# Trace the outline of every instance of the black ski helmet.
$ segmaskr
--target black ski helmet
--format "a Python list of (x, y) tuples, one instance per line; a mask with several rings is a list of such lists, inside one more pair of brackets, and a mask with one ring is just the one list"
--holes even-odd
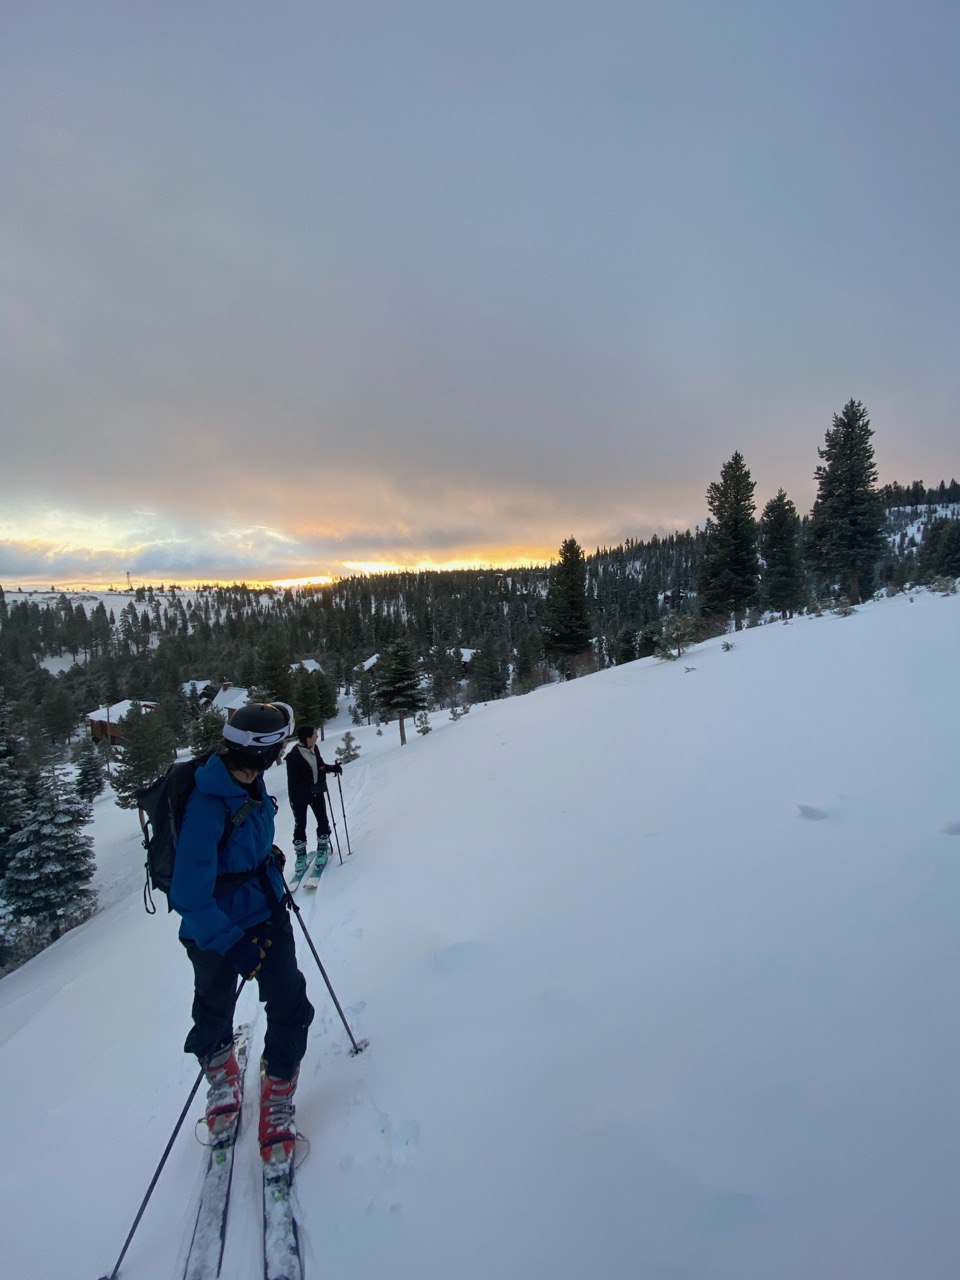
[(264, 770), (277, 762), (288, 739), (294, 732), (294, 712), (285, 702), (247, 704), (239, 708), (224, 726), (223, 735), (227, 743), (227, 757), (241, 767)]

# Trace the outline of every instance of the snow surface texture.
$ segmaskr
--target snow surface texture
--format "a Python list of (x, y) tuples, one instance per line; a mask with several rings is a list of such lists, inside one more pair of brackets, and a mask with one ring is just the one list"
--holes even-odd
[[(802, 618), (701, 645), (688, 665), (647, 660), (474, 710), (456, 723), (433, 714), (434, 732), (400, 749), (396, 727), (352, 729), (363, 751), (342, 777), (355, 855), (340, 868), (336, 854), (303, 912), (353, 1029), (371, 1048), (355, 1059), (305, 945), (299, 955), (318, 1011), (300, 1079), (298, 1121), (313, 1145), (295, 1186), (309, 1280), (906, 1280), (952, 1280), (960, 1268), (960, 963), (960, 794), (957, 783), (960, 598), (921, 593), (866, 605), (849, 617)], [(143, 914), (137, 820), (101, 798), (94, 820), (104, 911), (0, 983), (0, 1101), (7, 1158), (0, 1169), (3, 1272), (20, 1280), (93, 1280), (111, 1268), (197, 1069), (181, 1051), (191, 999), (189, 966), (176, 941), (176, 916)], [(183, 1268), (205, 1156), (186, 1123), (121, 1270), (125, 1280), (168, 1280)], [(251, 1088), (237, 1154), (224, 1276), (255, 1280), (262, 1264), (260, 1174)], [(288, 851), (292, 828), (282, 767), (268, 774)], [(259, 1053), (264, 1016), (246, 992), (237, 1019), (254, 1019), (252, 1055)], [(328, 759), (347, 718), (325, 743)]]

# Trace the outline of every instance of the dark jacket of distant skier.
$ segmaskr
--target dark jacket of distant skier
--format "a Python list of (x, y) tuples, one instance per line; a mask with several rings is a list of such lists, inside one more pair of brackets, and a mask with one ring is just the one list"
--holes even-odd
[[(309, 749), (303, 742), (288, 752), (285, 760), (288, 780), (288, 795), (291, 806), (306, 805), (313, 798), (324, 795), (327, 791), (326, 774), (337, 772), (337, 765), (327, 765), (322, 758), (316, 745)], [(311, 767), (309, 755), (313, 755), (314, 767)]]
[[(276, 908), (258, 877), (249, 880), (229, 894), (214, 896), (217, 877), (251, 872), (262, 866), (279, 901), (284, 897), (284, 884), (281, 870), (271, 855), (274, 839), (274, 804), (260, 776), (248, 789), (232, 776), (222, 758), (216, 754), (197, 770), (195, 788), (188, 801), (178, 841), (170, 897), (171, 906), (181, 915), (180, 938), (193, 940), (200, 949), (216, 951), (222, 955), (243, 938), (245, 930), (270, 918)], [(257, 802), (217, 854), (225, 827), (225, 806), (233, 815), (252, 799)]]

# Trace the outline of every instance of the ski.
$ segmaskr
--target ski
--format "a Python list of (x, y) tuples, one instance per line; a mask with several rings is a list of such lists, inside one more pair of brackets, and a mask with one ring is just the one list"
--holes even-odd
[(315, 866), (310, 869), (308, 874), (300, 882), (305, 890), (316, 890), (319, 884), (324, 868), (317, 868)]
[(307, 873), (301, 882), (306, 890), (315, 890), (318, 886), (320, 879), (329, 860), (330, 853), (329, 846), (326, 851), (318, 849), (313, 861), (310, 865)]
[(288, 888), (291, 893), (295, 893), (303, 881), (307, 873), (308, 868), (306, 867), (298, 874), (295, 870), (288, 884)]
[[(241, 1114), (238, 1110), (236, 1121), (228, 1133), (221, 1134), (217, 1142), (211, 1146), (190, 1247), (183, 1275), (185, 1280), (213, 1280), (220, 1275), (225, 1239), (236, 1141), (239, 1133)], [(240, 1071), (240, 1079), (242, 1087), (249, 1046), (249, 1025), (239, 1027), (235, 1037), (235, 1050)]]
[(303, 1280), (303, 1268), (298, 1225), (292, 1208), (293, 1157), (281, 1164), (263, 1165), (263, 1222), (264, 1280)]

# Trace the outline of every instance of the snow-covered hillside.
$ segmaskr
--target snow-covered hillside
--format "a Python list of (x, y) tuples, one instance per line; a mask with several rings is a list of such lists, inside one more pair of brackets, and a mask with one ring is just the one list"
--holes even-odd
[[(342, 779), (355, 856), (329, 870), (303, 912), (352, 1026), (371, 1046), (355, 1059), (305, 946), (300, 953), (317, 1013), (300, 1081), (298, 1121), (313, 1145), (297, 1181), (309, 1280), (868, 1280), (948, 1280), (960, 1266), (960, 987), (959, 598), (920, 593), (866, 605), (849, 617), (802, 618), (700, 645), (673, 664), (650, 659), (474, 710), (400, 749), (396, 730), (354, 729), (363, 752)], [(0, 1175), (4, 1273), (22, 1280), (92, 1280), (110, 1270), (197, 1069), (180, 1049), (189, 1024), (190, 968), (176, 941), (176, 917), (143, 915), (136, 820), (101, 799), (94, 819), (103, 912), (0, 983), (0, 1094), (6, 1155)], [(204, 1155), (187, 1128), (174, 1150), (120, 1273), (131, 1280), (166, 1280), (180, 1273)], [(259, 1276), (259, 1171), (253, 1123), (242, 1133), (223, 1272), (233, 1280)], [(288, 847), (292, 828), (282, 768), (268, 775)], [(262, 1037), (263, 1016), (249, 994), (239, 1009)]]

